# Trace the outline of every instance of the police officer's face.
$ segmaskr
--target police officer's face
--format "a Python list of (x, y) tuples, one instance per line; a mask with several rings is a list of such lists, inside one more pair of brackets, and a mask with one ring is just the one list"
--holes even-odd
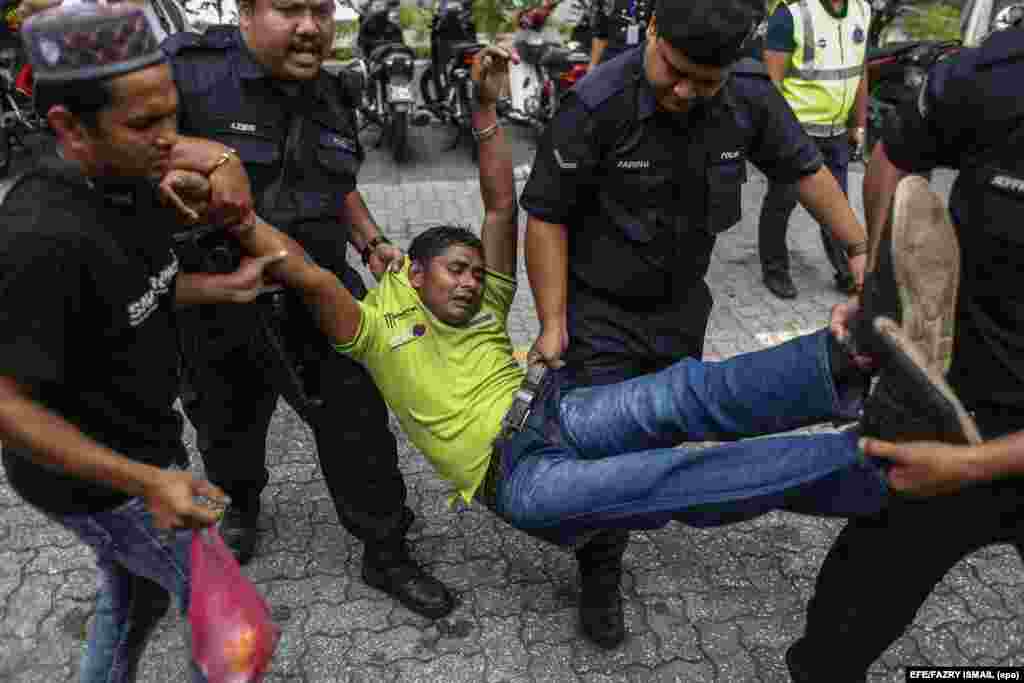
[(73, 143), (78, 145), (77, 156), (88, 166), (90, 173), (96, 176), (158, 179), (167, 173), (171, 150), (177, 140), (177, 117), (178, 99), (169, 64), (160, 64), (115, 78), (111, 83), (112, 102), (108, 107), (98, 113), (96, 128), (80, 127), (81, 138)]
[(696, 101), (713, 98), (722, 87), (728, 76), (728, 68), (703, 65), (692, 62), (685, 54), (657, 36), (656, 27), (656, 16), (649, 24), (646, 46), (645, 63), (646, 75), (655, 93), (659, 108), (666, 111), (679, 113), (688, 112)]
[(427, 267), (414, 263), (410, 271), (410, 282), (417, 291), (427, 308), (440, 320), (454, 326), (465, 324), (480, 310), (485, 277), (485, 262), (480, 250), (463, 245), (453, 245), (443, 253), (433, 258)]
[(276, 78), (287, 80), (307, 80), (316, 77), (323, 60), (328, 56), (334, 37), (334, 5), (332, 0), (253, 0), (252, 4), (240, 13), (240, 25), (246, 44), (257, 60)]

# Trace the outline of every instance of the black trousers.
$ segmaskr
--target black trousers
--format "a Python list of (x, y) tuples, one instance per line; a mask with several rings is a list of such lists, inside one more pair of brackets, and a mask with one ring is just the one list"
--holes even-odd
[[(320, 466), (340, 521), (349, 532), (368, 544), (393, 542), (405, 535), (410, 515), (405, 506), (407, 491), (397, 462), (397, 442), (389, 428), (387, 407), (366, 369), (349, 358), (328, 348), (324, 337), (324, 351), (307, 373), (320, 377), (323, 405), (314, 409), (292, 405), (314, 433)], [(187, 387), (183, 394), (184, 411), (197, 430), (199, 448), (209, 479), (239, 503), (256, 500), (270, 478), (264, 459), (269, 425), (280, 393), (269, 381), (265, 368), (270, 361), (255, 332), (252, 339), (220, 353), (202, 353), (201, 339), (196, 353), (187, 353)], [(201, 334), (201, 324), (186, 334)]]
[[(760, 258), (764, 272), (789, 273), (789, 254), (786, 242), (789, 220), (798, 203), (798, 189), (796, 184), (769, 183), (769, 187), (763, 203), (759, 221), (758, 238)], [(851, 154), (850, 145), (845, 134), (836, 137), (826, 138), (813, 138), (821, 151), (827, 168), (833, 173), (843, 192), (847, 193), (848, 168)], [(825, 253), (836, 274), (846, 277), (850, 275), (849, 265), (843, 248), (824, 227), (819, 227)]]
[(795, 682), (826, 681), (840, 683), (865, 681), (867, 668), (910, 626), (920, 606), (953, 565), (970, 553), (993, 543), (1011, 543), (1021, 555), (1024, 542), (1024, 478), (1014, 478), (973, 487), (951, 496), (895, 502), (878, 517), (850, 521), (832, 546), (820, 571), (808, 610), (805, 634), (790, 649), (786, 657)]

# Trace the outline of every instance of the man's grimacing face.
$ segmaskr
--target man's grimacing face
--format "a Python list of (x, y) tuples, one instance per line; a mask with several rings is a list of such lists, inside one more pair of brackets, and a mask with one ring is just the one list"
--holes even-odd
[(435, 317), (450, 325), (459, 326), (468, 322), (480, 311), (485, 280), (485, 263), (483, 254), (479, 249), (455, 243), (430, 261), (425, 268), (415, 261), (410, 270), (410, 282), (418, 292), (421, 300)]
[(329, 55), (334, 37), (334, 0), (250, 0), (250, 4), (240, 7), (239, 24), (246, 44), (258, 62), (264, 66), (274, 78), (293, 81), (315, 79), (325, 57)]

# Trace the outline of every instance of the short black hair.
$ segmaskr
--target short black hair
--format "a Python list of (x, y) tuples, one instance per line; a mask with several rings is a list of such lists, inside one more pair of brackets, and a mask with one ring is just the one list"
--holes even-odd
[(96, 130), (99, 112), (111, 105), (113, 101), (112, 78), (69, 81), (65, 82), (38, 80), (34, 86), (34, 97), (36, 110), (43, 118), (53, 106), (62, 105), (83, 122), (87, 127)]
[(742, 56), (742, 48), (766, 15), (764, 0), (656, 0), (655, 13), (657, 35), (694, 62), (700, 64), (719, 67), (729, 66)]
[(420, 233), (413, 239), (409, 247), (408, 254), (412, 261), (425, 265), (429, 264), (432, 259), (440, 255), (450, 247), (456, 245), (466, 246), (483, 252), (483, 244), (480, 238), (468, 228), (454, 225), (439, 225), (430, 228)]

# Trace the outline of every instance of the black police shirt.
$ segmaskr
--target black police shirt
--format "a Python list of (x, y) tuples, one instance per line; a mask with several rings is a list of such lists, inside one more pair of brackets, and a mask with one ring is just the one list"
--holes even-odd
[(746, 179), (748, 159), (776, 182), (793, 182), (821, 168), (821, 152), (806, 134), (760, 64), (749, 59), (739, 63), (717, 96), (689, 114), (659, 112), (654, 93), (644, 74), (642, 46), (598, 67), (570, 91), (542, 139), (520, 203), (533, 218), (568, 227), (569, 251), (568, 325), (571, 343), (565, 359), (573, 366), (614, 370), (610, 379), (655, 370), (684, 356), (700, 356), (712, 298), (704, 281), (716, 235), (741, 219), (741, 188)]
[[(17, 380), (42, 404), (82, 430), (84, 434), (128, 458), (162, 467), (187, 457), (181, 439), (182, 419), (172, 406), (179, 390), (179, 358), (173, 304), (178, 263), (170, 247), (170, 214), (157, 207), (151, 186), (89, 186), (78, 172), (55, 158), (47, 158), (9, 194), (0, 211), (0, 374)], [(3, 444), (3, 461), (11, 484), (26, 501), (53, 514), (81, 513), (108, 509), (129, 498), (112, 490), (33, 463), (19, 447)]]
[(343, 281), (359, 299), (365, 291), (362, 281), (353, 281), (345, 262), (349, 226), (342, 217), (344, 196), (356, 189), (356, 178), (363, 155), (349, 98), (338, 79), (323, 70), (312, 80), (290, 83), (275, 80), (248, 50), (237, 26), (213, 26), (202, 35), (184, 33), (173, 35), (161, 45), (169, 56), (178, 91), (181, 132), (216, 140), (236, 149), (249, 175), (258, 212), (264, 219), (293, 236), (321, 265), (342, 276)]
[(889, 119), (883, 140), (891, 162), (909, 173), (919, 173), (941, 166), (960, 170), (950, 197), (950, 211), (958, 232), (961, 252), (961, 273), (953, 363), (947, 377), (968, 408), (974, 411), (981, 427), (990, 433), (1024, 429), (1024, 292), (1018, 285), (1024, 268), (1024, 102), (1017, 86), (1024, 77), (1024, 30), (1010, 29), (993, 34), (980, 48), (964, 50), (955, 57), (937, 64), (931, 71), (919, 98)]

